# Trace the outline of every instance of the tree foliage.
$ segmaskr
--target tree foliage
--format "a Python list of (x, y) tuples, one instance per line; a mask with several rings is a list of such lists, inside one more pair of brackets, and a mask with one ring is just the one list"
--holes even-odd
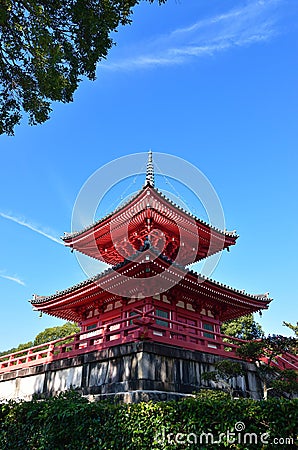
[(231, 320), (223, 323), (221, 327), (221, 332), (229, 336), (235, 337), (240, 339), (249, 340), (262, 338), (264, 335), (261, 325), (254, 320), (253, 313), (233, 320)]
[(255, 365), (257, 373), (262, 383), (264, 399), (267, 399), (268, 391), (273, 389), (277, 392), (291, 395), (298, 391), (298, 378), (293, 376), (292, 370), (280, 370), (278, 366), (273, 363), (277, 363), (277, 357), (283, 356), (286, 353), (290, 353), (295, 354), (297, 351), (297, 339), (293, 337), (287, 337), (280, 335), (268, 335), (268, 336), (258, 340), (245, 343), (240, 346), (237, 350), (238, 355), (242, 358), (252, 361)]
[[(270, 399), (266, 402), (247, 399), (232, 400), (221, 395), (199, 396), (174, 402), (154, 402), (131, 404), (116, 404), (104, 401), (88, 402), (78, 394), (68, 392), (56, 397), (41, 401), (36, 400), (29, 402), (11, 402), (0, 405), (0, 448), (7, 450), (25, 449), (30, 450), (42, 449), (55, 450), (98, 450), (102, 449), (119, 450), (173, 450), (190, 448), (201, 449), (233, 448), (238, 450), (280, 448), (295, 448), (297, 434), (298, 412), (298, 400)], [(240, 439), (234, 433), (235, 441), (226, 442), (227, 432), (235, 432), (235, 423), (243, 423), (245, 427)], [(244, 433), (252, 433), (258, 435), (258, 441), (244, 441)], [(274, 438), (283, 439), (284, 444), (273, 445)], [(262, 434), (268, 445), (260, 441)], [(222, 441), (217, 443), (221, 433)], [(185, 439), (190, 436), (190, 442)]]
[(65, 325), (48, 328), (41, 332), (35, 337), (34, 344), (35, 346), (62, 338), (79, 332), (80, 328), (74, 323), (68, 322), (64, 324)]
[(296, 325), (294, 325), (290, 323), (284, 321), (283, 324), (285, 326), (286, 326), (291, 329), (295, 334), (297, 338), (298, 336), (298, 322), (296, 322)]
[(0, 352), (0, 356), (3, 356), (7, 354), (17, 352), (28, 349), (34, 345), (32, 341), (30, 341), (26, 343), (22, 343), (18, 345), (18, 346), (2, 352)]
[(34, 342), (30, 341), (26, 343), (22, 343), (18, 345), (18, 347), (7, 350), (0, 353), (0, 356), (4, 356), (4, 355), (20, 351), (25, 350), (31, 347), (45, 343), (58, 339), (77, 333), (81, 330), (76, 323), (67, 322), (61, 326), (51, 327), (52, 328), (47, 328), (41, 332), (35, 337)]
[(297, 339), (293, 337), (287, 337), (280, 335), (268, 335), (268, 336), (256, 341), (253, 341), (242, 344), (237, 350), (238, 355), (246, 359), (250, 359), (255, 362), (259, 362), (260, 363), (266, 358), (268, 366), (269, 365), (276, 360), (276, 357), (281, 356), (286, 353), (296, 353), (297, 347)]
[[(3, 0), (0, 3), (0, 134), (6, 133), (11, 136), (14, 132), (14, 127), (20, 123), (23, 111), (28, 114), (29, 124), (33, 125), (45, 122), (49, 117), (51, 110), (51, 102), (55, 101), (66, 102), (71, 102), (75, 91), (83, 75), (91, 80), (95, 80), (97, 63), (107, 55), (114, 42), (110, 35), (112, 31), (116, 31), (119, 25), (125, 25), (131, 22), (132, 8), (141, 0)], [(160, 4), (166, 0), (159, 0)]]
[(233, 398), (233, 394), (234, 390), (230, 383), (233, 378), (244, 375), (245, 371), (240, 363), (228, 360), (222, 360), (215, 363), (215, 368), (211, 371), (202, 373), (202, 379), (206, 381), (213, 381), (219, 385), (223, 385), (225, 390), (230, 394), (231, 398)]
[(278, 373), (278, 375), (274, 380), (273, 379), (271, 384), (273, 389), (282, 396), (284, 393), (288, 393), (289, 399), (298, 394), (298, 375), (296, 371), (294, 370), (288, 369)]

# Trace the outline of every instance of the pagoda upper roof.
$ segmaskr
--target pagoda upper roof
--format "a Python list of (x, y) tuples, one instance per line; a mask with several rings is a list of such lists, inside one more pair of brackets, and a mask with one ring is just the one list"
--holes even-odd
[(173, 202), (147, 180), (147, 184), (125, 203), (101, 219), (79, 231), (65, 234), (62, 238), (65, 245), (89, 256), (113, 265), (123, 261), (126, 257), (130, 257), (143, 246), (148, 234), (153, 245), (160, 249), (164, 255), (182, 265), (187, 265), (205, 258), (235, 244), (238, 237), (235, 231), (231, 232), (217, 228), (200, 219)]
[[(97, 306), (99, 307), (116, 299), (138, 297), (140, 292), (152, 287), (151, 280), (158, 291), (163, 281), (167, 282), (170, 276), (176, 283), (174, 289), (181, 287), (179, 297), (182, 301), (184, 297), (195, 306), (202, 305), (215, 309), (220, 310), (220, 320), (225, 321), (267, 308), (272, 299), (266, 294), (253, 295), (213, 280), (173, 262), (164, 255), (159, 254), (158, 250), (151, 247), (142, 252), (138, 252), (129, 260), (125, 260), (99, 274), (62, 291), (49, 296), (35, 296), (30, 302), (37, 309), (51, 315), (64, 319), (78, 322), (82, 320), (82, 313)], [(145, 272), (140, 266), (150, 267), (150, 276), (146, 277)], [(157, 274), (160, 280), (157, 286), (154, 279)], [(125, 281), (122, 280), (125, 272)]]

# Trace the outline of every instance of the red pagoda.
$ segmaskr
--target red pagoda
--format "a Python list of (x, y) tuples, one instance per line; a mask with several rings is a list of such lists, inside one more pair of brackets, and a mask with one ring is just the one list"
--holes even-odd
[(34, 307), (40, 311), (65, 320), (77, 322), (83, 332), (98, 329), (98, 334), (92, 332), (92, 339), (99, 347), (113, 346), (133, 340), (146, 339), (197, 350), (210, 351), (215, 354), (224, 354), (227, 349), (224, 345), (220, 333), (221, 322), (268, 308), (270, 300), (266, 295), (251, 295), (204, 277), (186, 268), (187, 264), (198, 261), (235, 244), (238, 236), (233, 232), (222, 231), (193, 216), (165, 197), (155, 186), (152, 153), (149, 152), (145, 185), (125, 204), (107, 216), (79, 232), (65, 235), (62, 239), (67, 247), (107, 263), (113, 267), (96, 276), (61, 292), (47, 297), (35, 296), (31, 302)]
[[(67, 234), (62, 238), (68, 248), (109, 264), (110, 268), (72, 287), (49, 296), (34, 296), (31, 302), (35, 310), (69, 321), (77, 322), (82, 330), (75, 335), (6, 356), (0, 357), (0, 388), (12, 380), (15, 384), (15, 396), (22, 389), (24, 399), (34, 395), (51, 395), (71, 387), (77, 387), (85, 394), (122, 396), (125, 402), (152, 399), (170, 399), (191, 393), (202, 386), (201, 374), (221, 358), (239, 358), (235, 352), (240, 340), (222, 335), (220, 323), (268, 308), (271, 299), (266, 295), (251, 295), (210, 279), (191, 270), (187, 266), (235, 245), (238, 236), (233, 232), (217, 229), (189, 213), (167, 198), (155, 187), (152, 155), (150, 151), (148, 160), (145, 184), (132, 198), (105, 217), (80, 231)], [(244, 395), (260, 398), (254, 369), (248, 363), (248, 376), (235, 381)]]

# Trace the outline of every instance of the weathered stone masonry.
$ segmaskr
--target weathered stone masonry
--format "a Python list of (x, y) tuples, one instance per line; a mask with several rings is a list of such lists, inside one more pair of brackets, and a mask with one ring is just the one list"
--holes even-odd
[[(202, 388), (201, 374), (207, 370), (211, 370), (215, 362), (222, 358), (206, 353), (198, 352), (151, 342), (144, 341), (121, 345), (100, 351), (93, 352), (72, 358), (63, 359), (49, 363), (0, 374), (0, 399), (18, 399), (31, 400), (34, 395), (41, 398), (51, 396), (72, 388), (77, 389), (84, 395), (90, 395), (100, 398), (115, 397), (127, 402), (147, 400), (169, 400), (192, 394)], [(260, 387), (257, 381), (254, 366), (244, 362), (247, 369), (246, 377), (239, 377), (233, 381), (233, 386), (240, 395), (249, 396), (253, 398), (259, 398)]]

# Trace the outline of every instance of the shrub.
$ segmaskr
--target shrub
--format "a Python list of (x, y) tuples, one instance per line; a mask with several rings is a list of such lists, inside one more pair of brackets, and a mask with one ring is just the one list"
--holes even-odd
[[(249, 399), (233, 400), (226, 396), (204, 393), (175, 402), (152, 402), (133, 404), (117, 404), (107, 401), (89, 402), (75, 392), (68, 392), (47, 400), (15, 403), (13, 401), (0, 405), (0, 450), (18, 449), (35, 450), (101, 450), (136, 450), (196, 448), (222, 448), (249, 449), (270, 448), (279, 440), (276, 448), (282, 448), (285, 442), (292, 444), (286, 448), (294, 448), (298, 421), (298, 399), (270, 399), (266, 401), (256, 401)], [(245, 433), (254, 433), (259, 442), (243, 443)], [(227, 432), (235, 434), (236, 441), (230, 444)], [(221, 443), (216, 443), (222, 432)], [(265, 442), (260, 442), (262, 434)], [(211, 433), (214, 440), (211, 444)], [(193, 444), (196, 436), (197, 444)]]

